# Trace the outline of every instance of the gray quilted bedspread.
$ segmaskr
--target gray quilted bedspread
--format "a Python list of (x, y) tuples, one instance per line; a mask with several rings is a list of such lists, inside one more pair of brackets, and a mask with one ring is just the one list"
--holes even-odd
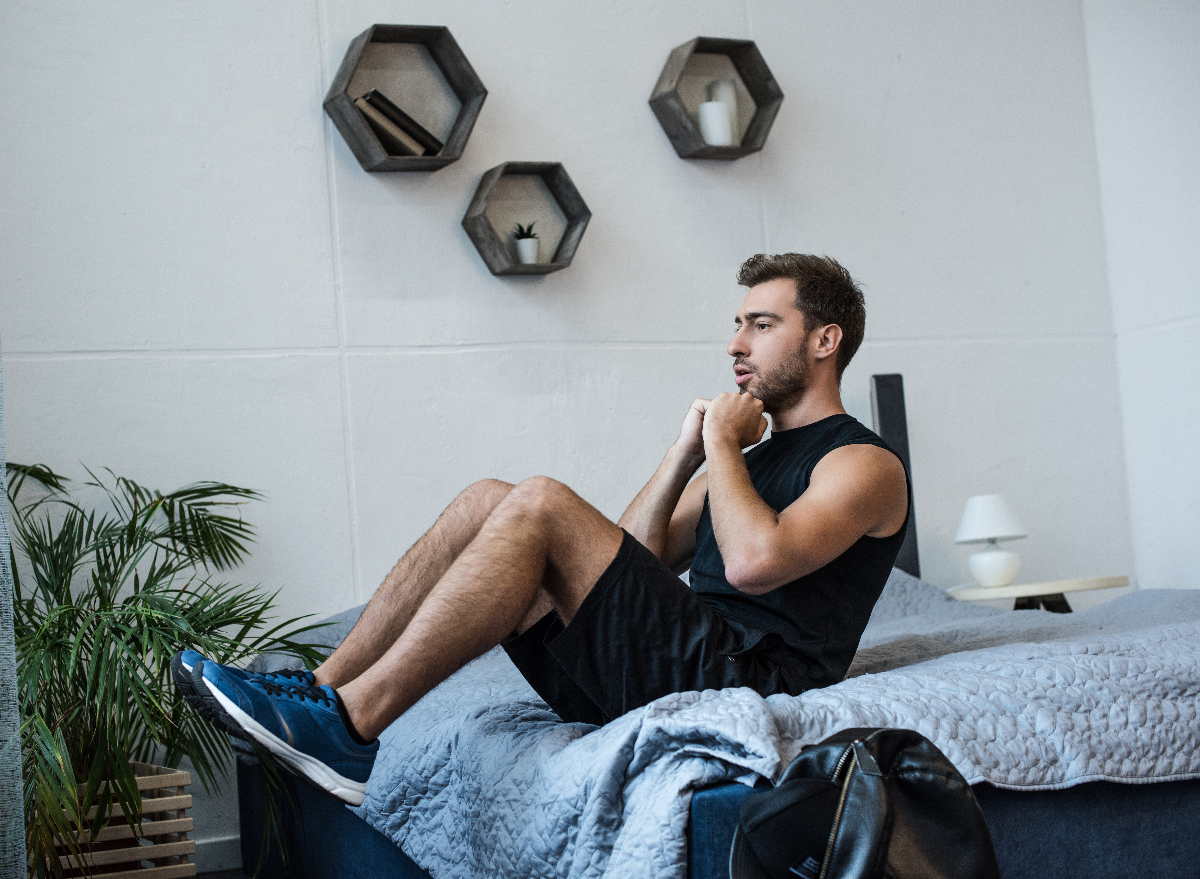
[(1085, 612), (1062, 616), (1040, 611), (1008, 612), (956, 602), (934, 587), (895, 571), (872, 618), (847, 681), (797, 697), (762, 698), (746, 689), (682, 693), (663, 698), (602, 728), (558, 722), (498, 649), (474, 661), (424, 699), (387, 730), (360, 815), (395, 841), (434, 877), (684, 877), (690, 791), (727, 780), (777, 776), (801, 747), (852, 725), (915, 728), (936, 743), (970, 781), (1022, 788), (1059, 788), (1097, 779), (1133, 782), (1200, 777), (1200, 591), (1137, 591)]

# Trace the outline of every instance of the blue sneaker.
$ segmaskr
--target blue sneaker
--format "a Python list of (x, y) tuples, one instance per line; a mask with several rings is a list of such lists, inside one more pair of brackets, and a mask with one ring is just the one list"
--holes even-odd
[(192, 670), (199, 664), (206, 661), (203, 655), (193, 650), (186, 650), (175, 653), (172, 657), (170, 665), (173, 680), (177, 689), (189, 705), (207, 721), (215, 725), (221, 725), (219, 719), (210, 709), (207, 701), (200, 698), (192, 682)]
[(247, 680), (231, 674), (221, 665), (203, 661), (193, 668), (192, 684), (218, 720), (217, 724), (232, 734), (255, 742), (268, 750), (288, 769), (350, 805), (360, 806), (380, 743), (360, 745), (351, 738), (339, 710), (333, 688), (326, 686), (303, 687)]
[[(192, 670), (200, 662), (212, 662), (202, 654), (190, 649), (174, 653), (170, 664), (173, 680), (176, 687), (185, 700), (210, 721), (205, 703), (199, 696), (192, 683)], [(279, 685), (308, 687), (316, 684), (313, 672), (303, 669), (290, 669), (269, 673), (255, 673), (229, 666), (222, 666), (229, 674), (245, 680), (271, 682)]]
[[(229, 726), (214, 708), (212, 701), (196, 690), (192, 680), (193, 669), (201, 662), (213, 663), (198, 652), (190, 649), (174, 653), (170, 665), (175, 685), (188, 704), (208, 722), (228, 730)], [(262, 684), (269, 682), (278, 686), (315, 686), (315, 678), (312, 672), (304, 669), (292, 669), (269, 673), (253, 673), (230, 666), (220, 666), (229, 674), (248, 682)], [(239, 728), (230, 730), (230, 734), (253, 744), (254, 739)]]

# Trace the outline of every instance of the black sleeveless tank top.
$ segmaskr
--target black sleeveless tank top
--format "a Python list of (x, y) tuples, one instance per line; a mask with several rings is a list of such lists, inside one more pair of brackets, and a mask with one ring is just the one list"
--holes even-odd
[[(807, 675), (814, 687), (829, 686), (842, 680), (851, 663), (860, 638), (902, 545), (909, 517), (894, 535), (883, 538), (862, 537), (841, 555), (818, 570), (759, 596), (742, 593), (728, 583), (713, 528), (707, 496), (696, 532), (696, 545), (689, 585), (715, 612), (743, 632), (747, 649), (769, 632), (777, 633), (793, 654), (807, 665)], [(893, 451), (881, 438), (847, 414), (837, 414), (805, 426), (777, 433), (747, 452), (744, 458), (755, 490), (774, 511), (780, 512), (806, 491), (815, 465), (829, 452), (844, 445), (869, 444)], [(911, 496), (911, 483), (905, 470)]]

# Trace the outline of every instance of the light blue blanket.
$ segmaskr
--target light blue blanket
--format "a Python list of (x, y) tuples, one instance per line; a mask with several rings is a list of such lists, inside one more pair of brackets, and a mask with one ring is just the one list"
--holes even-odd
[(918, 729), (934, 741), (971, 782), (986, 780), (1009, 787), (1063, 787), (1102, 777), (1130, 782), (1200, 776), (1200, 591), (1134, 593), (1083, 613), (1062, 616), (1040, 611), (1005, 612), (958, 603), (935, 588), (895, 571), (868, 629), (849, 680), (825, 690), (765, 700), (747, 689), (685, 693), (668, 696), (600, 728), (559, 722), (499, 650), (489, 652), (444, 683), (388, 728), (360, 816), (394, 840), (434, 877), (674, 877), (686, 875), (686, 831), (691, 791), (720, 782), (779, 774), (799, 748), (849, 726), (898, 726)]

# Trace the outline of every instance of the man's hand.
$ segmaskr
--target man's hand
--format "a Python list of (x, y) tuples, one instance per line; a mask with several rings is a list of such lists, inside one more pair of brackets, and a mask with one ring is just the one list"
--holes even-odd
[(764, 414), (762, 401), (749, 394), (722, 393), (708, 404), (703, 414), (702, 436), (705, 442), (725, 442), (735, 446), (740, 450), (756, 444), (760, 441), (768, 425)]
[(678, 440), (672, 445), (654, 475), (626, 510), (618, 524), (678, 573), (687, 569), (694, 551), (695, 529), (703, 508), (707, 482), (704, 474), (692, 480), (693, 475), (706, 459), (703, 432), (704, 417), (711, 401), (699, 398), (693, 402), (683, 422)]
[(679, 451), (686, 456), (697, 460), (696, 466), (703, 461), (705, 456), (703, 430), (706, 411), (711, 404), (710, 400), (701, 398), (694, 401), (685, 417), (676, 445)]

